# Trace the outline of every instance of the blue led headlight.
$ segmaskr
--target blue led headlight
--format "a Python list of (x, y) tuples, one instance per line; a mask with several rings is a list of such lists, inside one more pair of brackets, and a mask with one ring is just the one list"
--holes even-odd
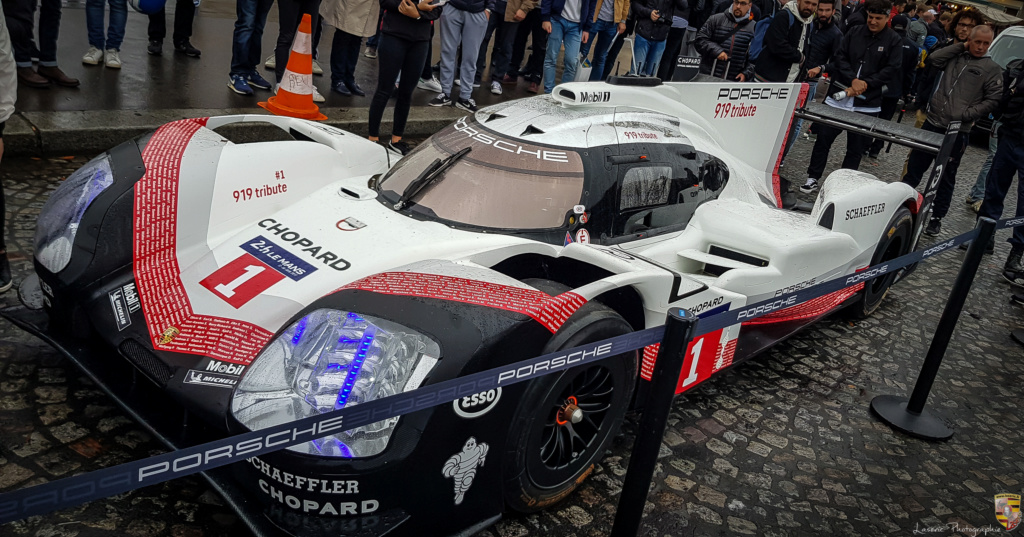
[[(266, 347), (252, 364), (233, 394), (231, 408), (234, 417), (251, 430), (257, 430), (377, 399), (417, 388), (438, 360), (440, 353), (439, 345), (431, 339), (402, 325), (381, 319), (337, 310), (319, 309), (298, 320)], [(383, 452), (400, 418), (393, 418), (289, 448), (298, 452), (331, 457), (368, 457)]]
[(113, 179), (108, 154), (103, 154), (89, 162), (69, 176), (51, 195), (41, 210), (37, 224), (34, 243), (37, 260), (50, 272), (56, 273), (64, 269), (70, 261), (72, 246), (83, 215), (94, 199), (113, 183)]

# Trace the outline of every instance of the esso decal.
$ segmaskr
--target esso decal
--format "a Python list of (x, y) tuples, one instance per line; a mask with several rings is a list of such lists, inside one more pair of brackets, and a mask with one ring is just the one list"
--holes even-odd
[(502, 390), (499, 386), (499, 388), (489, 390), (457, 399), (453, 403), (453, 407), (456, 414), (464, 418), (474, 418), (482, 416), (494, 408), (500, 399)]

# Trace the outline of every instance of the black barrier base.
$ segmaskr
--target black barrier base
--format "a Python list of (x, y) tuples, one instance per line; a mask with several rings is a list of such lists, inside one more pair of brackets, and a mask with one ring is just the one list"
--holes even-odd
[(1012, 339), (1018, 343), (1024, 345), (1024, 331), (1018, 330), (1019, 331), (1014, 331), (1010, 334)]
[(946, 440), (953, 436), (954, 431), (943, 424), (941, 420), (924, 408), (920, 414), (913, 413), (907, 410), (908, 398), (889, 395), (876, 396), (871, 402), (871, 408), (879, 418), (895, 429), (915, 437), (930, 440)]

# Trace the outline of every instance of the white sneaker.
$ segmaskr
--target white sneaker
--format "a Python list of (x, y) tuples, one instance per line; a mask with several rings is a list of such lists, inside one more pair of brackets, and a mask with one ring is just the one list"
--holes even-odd
[(104, 56), (104, 62), (107, 68), (111, 68), (120, 69), (122, 65), (119, 55), (119, 51), (115, 49), (106, 49)]
[(439, 81), (436, 76), (433, 76), (429, 79), (420, 78), (417, 84), (417, 88), (421, 89), (426, 90), (432, 93), (442, 93), (442, 87)]
[(272, 53), (266, 59), (264, 63), (264, 67), (269, 70), (274, 70), (276, 67), (276, 54)]
[(323, 75), (324, 71), (321, 66), (317, 60), (313, 60), (312, 65), (312, 74), (315, 75)]
[(103, 59), (103, 51), (91, 45), (89, 49), (82, 58), (82, 63), (90, 65), (98, 65)]
[(326, 101), (325, 97), (320, 93), (316, 87), (317, 86), (313, 86), (313, 101), (317, 103), (322, 103)]
[(805, 184), (800, 187), (800, 191), (806, 194), (811, 193), (819, 189), (819, 184), (818, 179), (808, 178)]
[(501, 95), (502, 93), (502, 87), (500, 82), (496, 81), (492, 81), (490, 88), (491, 93), (495, 95)]

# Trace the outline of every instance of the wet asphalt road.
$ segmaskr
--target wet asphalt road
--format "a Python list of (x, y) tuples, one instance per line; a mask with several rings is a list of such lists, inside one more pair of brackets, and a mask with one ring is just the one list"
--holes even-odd
[[(878, 394), (909, 394), (960, 261), (959, 250), (937, 257), (891, 291), (883, 307), (870, 319), (854, 323), (836, 316), (822, 322), (750, 362), (731, 369), (675, 401), (648, 504), (642, 534), (653, 536), (710, 535), (910, 535), (915, 529), (932, 528), (935, 535), (968, 535), (987, 526), (1003, 531), (994, 517), (993, 494), (1023, 492), (1024, 449), (1019, 408), (1024, 377), (1024, 350), (1007, 335), (1021, 325), (1022, 311), (1007, 302), (1012, 288), (997, 275), (1008, 251), (1003, 231), (994, 256), (986, 255), (928, 404), (957, 432), (949, 442), (931, 443), (896, 434), (870, 414), (867, 403)], [(0, 322), (0, 491), (12, 490), (145, 457), (164, 450), (81, 374), (46, 345), (5, 322)], [(200, 478), (179, 479), (68, 510), (0, 526), (0, 535), (190, 537), (248, 534), (240, 522)], [(480, 535), (500, 537), (605, 535), (609, 532), (632, 443), (635, 420), (630, 421), (592, 477), (564, 502), (532, 516), (510, 515)], [(48, 193), (87, 156), (4, 160), (0, 172), (7, 197), (7, 241), (17, 281), (30, 270), (34, 221)], [(957, 194), (939, 240), (970, 229), (974, 216), (961, 202), (985, 155), (984, 149), (972, 146), (963, 160)], [(896, 147), (876, 161), (865, 159), (862, 168), (890, 181), (897, 178), (906, 152)], [(784, 174), (798, 184), (811, 144), (800, 140)], [(842, 137), (833, 152), (832, 167), (841, 159)], [(6, 305), (16, 302), (15, 292), (0, 296)]]

